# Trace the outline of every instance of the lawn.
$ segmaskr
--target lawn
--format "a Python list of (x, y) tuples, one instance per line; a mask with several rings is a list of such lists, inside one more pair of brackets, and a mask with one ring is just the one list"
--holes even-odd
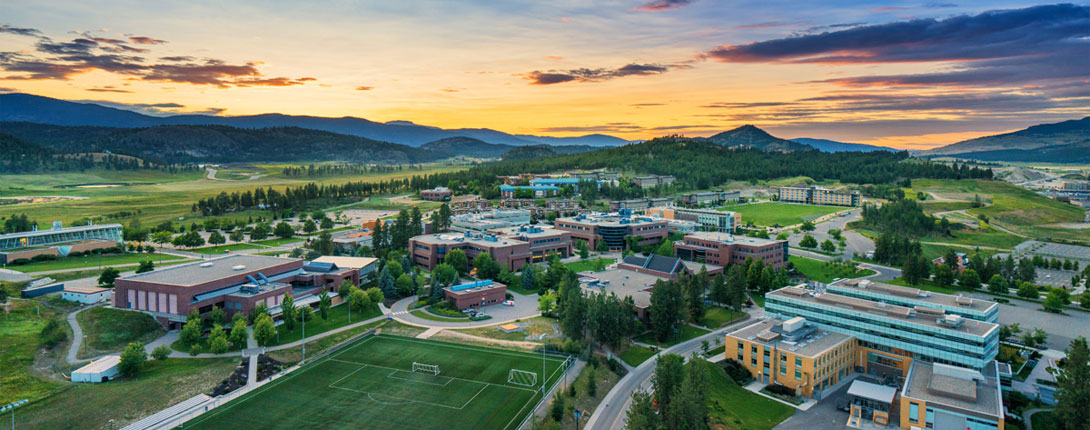
[(541, 342), (537, 339), (527, 339), (527, 336), (531, 336), (546, 333), (550, 335), (555, 335), (559, 333), (558, 322), (556, 319), (541, 316), (516, 322), (516, 324), (524, 325), (522, 330), (509, 333), (499, 329), (499, 325), (459, 330), (456, 331), (476, 336), (500, 340)]
[(603, 270), (606, 266), (615, 262), (615, 259), (601, 258), (591, 258), (593, 259), (581, 260), (565, 264), (565, 266), (573, 272), (577, 273), (585, 271), (598, 271)]
[(632, 367), (636, 367), (659, 352), (659, 350), (633, 344), (634, 345), (629, 345), (623, 353), (619, 355), (621, 359)]
[(712, 363), (701, 361), (696, 362), (705, 367), (708, 374), (707, 404), (713, 428), (730, 428), (754, 430), (769, 430), (788, 418), (794, 413), (795, 409), (791, 407), (748, 391), (732, 380), (721, 367)]
[(270, 247), (277, 247), (293, 243), (303, 242), (303, 239), (294, 237), (288, 238), (280, 238), (268, 239), (257, 241), (252, 242), (253, 244), (262, 245)]
[[(959, 293), (966, 292), (965, 290), (959, 290), (955, 288), (943, 287), (940, 286), (933, 281), (929, 280), (922, 280), (916, 285), (910, 285), (902, 278), (895, 278), (895, 279), (883, 282), (890, 284), (922, 289), (923, 290), (944, 294), (955, 295)], [(985, 292), (982, 290), (978, 290), (978, 292)]]
[(712, 329), (721, 327), (732, 322), (744, 317), (746, 312), (735, 312), (726, 308), (713, 306), (706, 308), (704, 317), (700, 324), (704, 326)]
[(640, 335), (636, 340), (643, 343), (654, 345), (665, 348), (687, 340), (701, 336), (711, 331), (693, 326), (688, 324), (681, 324), (678, 331), (673, 338), (663, 342), (658, 341), (651, 332)]
[(63, 325), (63, 316), (49, 307), (41, 306), (38, 302), (18, 299), (8, 299), (11, 307), (10, 312), (0, 312), (0, 405), (28, 398), (32, 403), (48, 395), (59, 384), (37, 377), (30, 373), (30, 368), (34, 362), (36, 353), (42, 345), (39, 335), (50, 319), (56, 319)]
[(103, 306), (99, 306), (81, 311), (76, 317), (84, 333), (84, 341), (77, 356), (79, 358), (89, 358), (112, 352), (118, 352), (131, 342), (138, 341), (147, 343), (167, 333), (154, 318), (144, 313), (115, 309)]
[(1061, 429), (1061, 423), (1055, 414), (1051, 409), (1047, 411), (1038, 412), (1031, 416), (1031, 422), (1034, 430), (1057, 430)]
[[(223, 359), (170, 359), (163, 361), (149, 360), (137, 378), (123, 378), (103, 384), (83, 384), (63, 383), (58, 391), (45, 399), (34, 401), (18, 409), (15, 415), (16, 428), (65, 429), (100, 429), (119, 428), (201, 393), (209, 393), (215, 385), (228, 376), (239, 362), (237, 358)], [(109, 420), (115, 420), (115, 425), (111, 427)]]
[[(343, 304), (331, 308), (328, 320), (322, 320), (315, 310), (312, 319), (307, 322), (306, 327), (306, 332), (309, 337), (334, 329), (342, 327), (350, 324), (348, 320), (348, 306)], [(279, 332), (279, 342), (275, 342), (273, 345), (279, 345), (301, 340), (303, 332), (301, 323), (297, 323), (294, 330), (289, 330), (283, 325), (276, 326)], [(377, 304), (372, 304), (371, 307), (361, 314), (360, 312), (352, 312), (351, 321), (355, 323), (379, 316), (382, 314)]]
[(756, 225), (773, 226), (785, 226), (799, 224), (806, 220), (812, 220), (825, 215), (849, 208), (844, 207), (798, 204), (774, 202), (766, 202), (762, 203), (733, 205), (721, 207), (719, 211), (732, 211), (741, 214), (741, 222), (747, 224), (751, 222)]
[(749, 297), (754, 303), (757, 306), (764, 308), (764, 304), (765, 298), (763, 295), (750, 295), (750, 297)]
[[(541, 382), (552, 385), (559, 379), (562, 359), (549, 357), (544, 370), (541, 355), (385, 335), (369, 337), (313, 363), (187, 423), (186, 428), (210, 429), (245, 428), (294, 429), (311, 427), (389, 429), (444, 429), (448, 428), (515, 429), (539, 398)], [(511, 368), (536, 375), (537, 385), (518, 386), (507, 382)], [(413, 363), (437, 365), (441, 373), (413, 372)]]
[(858, 278), (875, 274), (874, 270), (864, 269), (857, 270), (853, 262), (847, 262), (847, 265), (821, 261), (813, 259), (795, 256), (790, 256), (789, 261), (797, 270), (808, 278), (820, 282), (827, 283), (837, 278)]
[(468, 316), (461, 318), (445, 317), (434, 314), (423, 309), (418, 309), (409, 312), (414, 316), (431, 321), (444, 322), (466, 322), (470, 321)]
[(157, 265), (160, 260), (164, 261), (179, 260), (184, 258), (179, 256), (162, 254), (124, 253), (126, 254), (96, 255), (73, 257), (63, 257), (53, 261), (34, 262), (23, 265), (9, 265), (5, 268), (25, 273), (92, 267), (103, 267), (127, 264), (134, 264), (144, 261), (154, 261)]
[(190, 249), (185, 251), (201, 254), (210, 255), (220, 254), (242, 250), (253, 249), (258, 249), (262, 247), (247, 243), (235, 243), (235, 244), (212, 246)]

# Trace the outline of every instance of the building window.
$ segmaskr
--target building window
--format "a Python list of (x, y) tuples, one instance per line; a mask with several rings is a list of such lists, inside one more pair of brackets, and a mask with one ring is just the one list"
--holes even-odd
[(786, 370), (787, 370), (786, 366), (782, 365), (780, 367), (780, 375), (786, 376)]
[(914, 424), (918, 423), (918, 409), (919, 407), (917, 403), (909, 402), (909, 422)]
[(798, 380), (802, 380), (802, 375), (801, 370), (797, 369), (795, 371), (795, 379)]
[(796, 357), (795, 360), (795, 364), (797, 367), (801, 367), (802, 366), (802, 362), (801, 357)]

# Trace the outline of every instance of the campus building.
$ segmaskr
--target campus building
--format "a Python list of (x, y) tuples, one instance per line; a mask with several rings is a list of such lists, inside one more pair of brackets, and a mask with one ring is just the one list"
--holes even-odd
[(684, 194), (680, 196), (679, 201), (681, 204), (691, 206), (699, 206), (711, 204), (720, 204), (730, 202), (738, 202), (741, 197), (739, 191), (711, 191), (707, 192), (703, 192)]
[(943, 429), (1003, 430), (1005, 416), (998, 370), (999, 362), (993, 361), (979, 371), (936, 363), (932, 364), (916, 361), (912, 365), (902, 387), (900, 401), (900, 427), (906, 429), (916, 428)]
[(475, 232), (432, 234), (417, 236), (409, 239), (409, 249), (413, 263), (423, 266), (430, 270), (442, 262), (448, 253), (455, 249), (462, 250), (470, 261), (482, 252), (486, 252), (502, 266), (515, 272), (531, 262), (542, 261), (555, 254), (563, 258), (572, 255), (572, 245), (571, 236), (568, 232), (556, 229), (538, 226), (522, 225), (524, 226), (495, 229), (485, 233)]
[(345, 279), (359, 285), (359, 269), (342, 268), (333, 263), (311, 262), (295, 259), (267, 256), (236, 254), (219, 258), (157, 269), (153, 271), (117, 278), (112, 301), (115, 308), (141, 310), (154, 316), (160, 324), (169, 329), (177, 328), (186, 321), (187, 315), (196, 308), (202, 315), (212, 311), (213, 307), (222, 307), (229, 317), (237, 312), (248, 313), (259, 303), (267, 304), (274, 317), (279, 313), (279, 306), (285, 295), (291, 294), (298, 306), (317, 301), (317, 295), (324, 291), (334, 292)]
[(671, 208), (669, 211), (663, 210), (664, 215), (670, 214), (672, 216), (663, 216), (666, 218), (695, 222), (701, 225), (702, 228), (707, 231), (724, 232), (734, 232), (741, 224), (741, 216), (738, 212), (703, 209), (679, 208)]
[(828, 189), (816, 186), (810, 187), (780, 187), (778, 194), (780, 201), (820, 205), (829, 205), (859, 207), (861, 201), (861, 197), (858, 191), (850, 192), (842, 192)]
[(97, 249), (116, 247), (123, 245), (122, 226), (118, 224), (89, 225), (64, 228), (60, 222), (54, 222), (51, 230), (38, 230), (36, 225), (32, 231), (6, 234), (0, 235), (0, 264), (8, 264), (17, 260), (30, 260), (39, 255), (46, 255), (64, 257), (75, 252), (85, 252)]
[(524, 198), (540, 198), (553, 197), (559, 195), (560, 188), (552, 185), (500, 185), (501, 198), (505, 199)]
[[(617, 263), (607, 266), (604, 270), (583, 272), (578, 273), (581, 288), (589, 294), (616, 294), (619, 298), (631, 297), (638, 317), (646, 322), (648, 317), (647, 310), (650, 305), (650, 296), (655, 283), (659, 281), (668, 281), (677, 277), (683, 272), (698, 273), (703, 265), (685, 261), (675, 258), (653, 255), (645, 257), (636, 255), (627, 257)], [(714, 275), (722, 272), (723, 267), (713, 266), (705, 266), (708, 273)]]
[(822, 392), (834, 389), (852, 373), (855, 365), (856, 345), (852, 336), (824, 329), (802, 318), (797, 317), (786, 320), (772, 318), (757, 322), (727, 334), (725, 344), (727, 357), (735, 359), (747, 369), (755, 379), (763, 383), (781, 385), (793, 389), (801, 396), (819, 399)]
[(449, 201), (453, 195), (451, 190), (446, 187), (435, 187), (437, 188), (426, 190), (421, 190), (421, 199), (429, 201)]
[(495, 209), (483, 212), (453, 216), (450, 221), (450, 229), (461, 232), (470, 231), (483, 232), (493, 229), (525, 224), (529, 224), (531, 219), (531, 211), (523, 209), (512, 209), (506, 210)]
[(534, 199), (506, 199), (501, 201), (502, 207), (506, 209), (525, 209), (540, 217), (545, 217), (550, 212), (556, 212), (560, 214), (583, 211), (578, 200), (568, 199), (550, 199), (542, 201)]
[(930, 312), (938, 315), (951, 314), (960, 316), (967, 319), (992, 323), (998, 323), (998, 317), (999, 305), (994, 302), (963, 296), (959, 296), (935, 293), (920, 289), (889, 284), (862, 279), (842, 279), (827, 285), (825, 291), (866, 300), (912, 308), (918, 312)]
[(609, 207), (611, 212), (615, 212), (622, 209), (637, 210), (642, 210), (659, 207), (666, 207), (671, 205), (671, 199), (667, 198), (644, 198), (640, 199), (635, 199), (611, 201)]
[(457, 309), (462, 310), (470, 308), (474, 308), (478, 309), (485, 306), (501, 303), (506, 300), (506, 285), (490, 280), (481, 280), (444, 288), (443, 292), (446, 299), (451, 301)]
[[(529, 181), (532, 186), (552, 186), (560, 188), (567, 186), (571, 186), (575, 192), (579, 192), (580, 182), (586, 180), (574, 177), (559, 177), (555, 178), (535, 178)], [(597, 181), (594, 182), (598, 185)]]
[(716, 232), (695, 232), (687, 235), (680, 241), (674, 243), (675, 255), (685, 260), (696, 261), (718, 266), (725, 266), (729, 264), (743, 264), (747, 258), (760, 260), (778, 270), (787, 263), (789, 256), (789, 246), (788, 241), (756, 238)]
[(558, 218), (555, 223), (557, 229), (569, 232), (573, 238), (586, 240), (590, 249), (597, 249), (599, 242), (605, 242), (607, 247), (612, 250), (624, 249), (626, 237), (633, 236), (639, 238), (637, 244), (641, 246), (657, 243), (668, 236), (669, 231), (667, 220), (641, 216), (632, 216), (630, 210), (623, 210), (617, 213), (605, 214), (581, 214), (574, 217)]
[(647, 176), (638, 176), (633, 178), (633, 183), (637, 186), (643, 188), (658, 186), (666, 186), (672, 184), (676, 178), (671, 175), (649, 175)]

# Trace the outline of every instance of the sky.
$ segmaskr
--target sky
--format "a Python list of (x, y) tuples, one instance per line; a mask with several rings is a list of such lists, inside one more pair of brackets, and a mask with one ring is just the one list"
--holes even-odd
[(580, 0), (476, 2), (432, 1), (80, 1), (33, 2), (0, 0), (0, 91), (28, 93), (75, 101), (92, 101), (151, 114), (196, 113), (215, 115), (286, 114), (365, 118), (375, 121), (405, 121), (446, 128), (492, 128), (510, 133), (567, 136), (602, 133), (634, 140), (666, 135), (706, 136), (751, 123), (783, 138), (809, 137), (918, 149), (1090, 115), (1090, 2), (1059, 4), (1010, 1), (888, 1), (672, 0), (596, 1)]

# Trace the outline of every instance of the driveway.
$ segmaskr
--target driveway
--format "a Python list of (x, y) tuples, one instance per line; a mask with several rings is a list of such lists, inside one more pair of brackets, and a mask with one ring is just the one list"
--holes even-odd
[(408, 307), (418, 300), (417, 296), (405, 298), (393, 304), (390, 315), (394, 319), (407, 324), (423, 327), (456, 328), (469, 328), (489, 326), (516, 320), (530, 318), (541, 315), (538, 309), (538, 294), (524, 295), (515, 292), (511, 292), (515, 306), (508, 306), (500, 304), (488, 306), (484, 308), (486, 314), (493, 318), (480, 321), (453, 322), (428, 320), (412, 315)]
[(850, 230), (845, 231), (846, 226), (849, 222), (861, 220), (861, 209), (851, 210), (846, 216), (838, 216), (824, 222), (815, 225), (815, 230), (811, 232), (790, 233), (788, 240), (793, 252), (797, 249), (801, 249), (800, 244), (801, 240), (808, 234), (814, 237), (819, 244), (828, 239), (838, 243), (828, 232), (834, 229), (841, 230), (846, 243), (845, 249), (840, 252), (841, 258), (846, 260), (856, 256), (864, 256), (869, 252), (874, 252), (874, 242), (859, 233)]

